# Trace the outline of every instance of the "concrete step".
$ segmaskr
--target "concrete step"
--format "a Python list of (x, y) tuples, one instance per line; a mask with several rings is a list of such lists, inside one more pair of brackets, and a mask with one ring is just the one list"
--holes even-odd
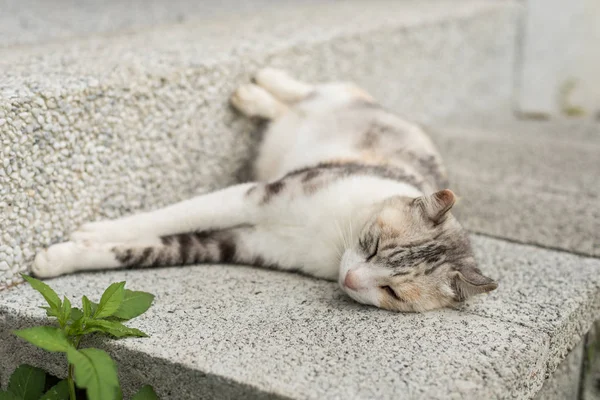
[[(394, 398), (400, 396), (410, 399), (435, 398), (493, 399), (516, 398), (558, 399), (578, 390), (583, 346), (581, 339), (600, 316), (600, 259), (564, 252), (568, 250), (583, 253), (595, 247), (564, 247), (555, 219), (565, 217), (563, 230), (572, 229), (568, 217), (581, 226), (581, 243), (597, 243), (598, 235), (592, 221), (578, 220), (582, 202), (588, 202), (592, 219), (599, 208), (593, 202), (596, 189), (588, 183), (597, 175), (593, 164), (598, 125), (572, 121), (526, 122), (490, 117), (468, 119), (468, 129), (463, 122), (445, 123), (432, 130), (449, 164), (451, 175), (462, 200), (458, 210), (468, 226), (478, 228), (473, 221), (485, 221), (482, 231), (489, 236), (473, 235), (476, 256), (483, 270), (501, 283), (497, 291), (471, 301), (458, 310), (444, 310), (422, 314), (396, 314), (361, 306), (347, 299), (335, 284), (291, 274), (244, 267), (216, 266), (111, 272), (64, 277), (49, 282), (60, 292), (75, 298), (87, 293), (97, 297), (111, 281), (125, 280), (135, 289), (149, 290), (157, 294), (155, 307), (135, 325), (153, 334), (149, 339), (102, 343), (120, 361), (122, 379), (128, 390), (145, 382), (152, 382), (166, 398)], [(45, 365), (59, 373), (64, 361), (19, 344), (7, 330), (32, 324), (44, 316), (37, 307), (41, 298), (27, 287), (20, 286), (2, 293), (0, 305), (0, 356), (5, 361), (1, 377), (21, 361)], [(533, 205), (525, 202), (536, 193), (542, 198), (557, 183), (570, 195), (544, 205), (545, 218), (535, 218)], [(565, 248), (558, 251), (513, 242), (518, 240), (541, 241), (548, 247)], [(532, 222), (519, 229), (503, 222), (503, 218)], [(502, 229), (485, 233), (485, 229), (496, 226), (484, 218), (494, 218)], [(507, 216), (484, 214), (497, 208), (504, 210)], [(507, 200), (503, 191), (509, 190), (515, 200)], [(507, 180), (500, 186), (489, 176)], [(549, 154), (561, 156), (548, 162)], [(555, 235), (540, 236), (540, 232), (551, 232)], [(508, 240), (489, 237), (490, 233)]]
[[(155, 306), (132, 325), (150, 333), (150, 338), (94, 343), (107, 349), (118, 361), (121, 379), (127, 393), (144, 383), (152, 383), (163, 399), (237, 399), (241, 398), (298, 399), (516, 399), (532, 398), (569, 352), (578, 345), (594, 320), (600, 316), (600, 260), (473, 235), (474, 246), (483, 270), (499, 281), (499, 288), (488, 296), (474, 299), (458, 310), (444, 310), (418, 314), (400, 314), (363, 306), (348, 299), (335, 284), (289, 273), (234, 266), (206, 266), (150, 270), (132, 270), (68, 276), (48, 282), (61, 294), (77, 298), (85, 294), (97, 299), (109, 282), (126, 280), (131, 288), (148, 290), (156, 294)], [(36, 308), (43, 300), (28, 287), (18, 286), (2, 293), (0, 309), (0, 375), (6, 380), (11, 369), (21, 362), (30, 362), (64, 374), (65, 360), (59, 356), (45, 354), (17, 340), (7, 330), (34, 324), (43, 318), (43, 310)]]
[(375, 0), (366, 7), (363, 1), (307, 4), (301, 1), (255, 13), (191, 20), (182, 24), (157, 26), (149, 30), (107, 36), (101, 34), (38, 45), (11, 47), (0, 51), (0, 289), (18, 283), (17, 273), (27, 269), (36, 250), (58, 241), (83, 222), (100, 218), (110, 218), (139, 210), (155, 208), (190, 196), (200, 187), (226, 186), (236, 181), (251, 155), (257, 136), (249, 134), (255, 127), (237, 116), (227, 107), (227, 99), (237, 85), (248, 81), (251, 73), (268, 64), (285, 68), (305, 80), (316, 81), (347, 78), (364, 86), (385, 104), (415, 119), (427, 120), (485, 110), (508, 110), (511, 96), (517, 25), (522, 9), (512, 2), (432, 0), (392, 2)]
[(448, 166), (452, 187), (462, 198), (456, 213), (467, 229), (489, 235), (585, 255), (600, 256), (600, 186), (597, 181), (600, 174), (600, 123), (581, 120), (524, 121), (494, 116), (488, 116), (440, 125), (431, 131)]

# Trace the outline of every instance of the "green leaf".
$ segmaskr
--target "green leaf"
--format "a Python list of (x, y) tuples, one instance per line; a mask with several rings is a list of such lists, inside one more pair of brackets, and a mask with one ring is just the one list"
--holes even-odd
[(84, 315), (83, 311), (80, 309), (76, 307), (72, 307), (71, 310), (71, 314), (70, 318), (72, 321), (76, 321), (81, 319)]
[(6, 391), (0, 391), (0, 400), (22, 400), (21, 398), (16, 396), (10, 392)]
[(88, 318), (92, 317), (95, 313), (98, 307), (98, 304), (89, 300), (86, 296), (83, 296), (82, 299), (83, 313), (86, 318)]
[(60, 324), (64, 327), (65, 323), (70, 319), (71, 313), (71, 304), (69, 300), (66, 296), (64, 296), (59, 319)]
[(65, 352), (72, 347), (64, 333), (61, 329), (53, 327), (42, 326), (40, 327), (36, 327), (13, 331), (14, 334), (45, 350), (53, 352)]
[(113, 315), (113, 313), (117, 311), (124, 299), (125, 292), (124, 285), (125, 287), (125, 282), (112, 283), (107, 289), (106, 289), (101, 298), (99, 305), (94, 314), (94, 318), (98, 319), (107, 317)]
[(101, 320), (91, 320), (86, 323), (86, 327), (82, 332), (82, 334), (86, 334), (94, 332), (101, 332), (109, 334), (114, 336), (118, 338), (125, 337), (147, 337), (148, 335), (141, 331), (137, 329), (128, 327), (121, 323), (117, 321)]
[(68, 362), (74, 365), (75, 381), (78, 387), (87, 389), (87, 395), (89, 400), (113, 400), (116, 396), (117, 391), (119, 384), (116, 365), (109, 355), (105, 352), (101, 350), (93, 348), (78, 350), (71, 348), (67, 352)]
[(62, 313), (65, 318), (65, 321), (69, 319), (71, 315), (71, 303), (69, 299), (64, 296), (62, 306)]
[(128, 320), (136, 317), (147, 311), (150, 307), (154, 298), (154, 295), (141, 291), (137, 291), (125, 290), (125, 294), (124, 299), (118, 309), (118, 310), (112, 315), (121, 319)]
[(92, 313), (92, 308), (91, 301), (84, 295), (82, 298), (82, 303), (83, 313), (86, 318), (87, 318), (91, 317)]
[(99, 304), (92, 301), (90, 301), (91, 311), (91, 312), (93, 316), (96, 312), (99, 305)]
[(82, 328), (83, 324), (87, 321), (85, 318), (81, 318), (75, 321), (66, 328), (66, 332), (68, 336), (77, 336), (82, 334)]
[(39, 308), (46, 310), (46, 315), (49, 317), (59, 317), (59, 315), (56, 310), (52, 309), (51, 307), (41, 306)]
[(13, 373), (10, 378), (7, 390), (22, 400), (38, 400), (44, 389), (46, 374), (44, 370), (29, 365), (23, 364), (18, 367)]
[(63, 380), (51, 388), (44, 394), (38, 400), (65, 400), (69, 399), (69, 388), (67, 380)]
[(61, 303), (60, 299), (54, 290), (52, 289), (46, 284), (39, 280), (27, 275), (21, 274), (21, 275), (36, 291), (40, 292), (47, 302), (50, 307), (58, 313), (61, 307)]
[(150, 385), (146, 385), (141, 388), (132, 398), (132, 400), (159, 400), (158, 396)]

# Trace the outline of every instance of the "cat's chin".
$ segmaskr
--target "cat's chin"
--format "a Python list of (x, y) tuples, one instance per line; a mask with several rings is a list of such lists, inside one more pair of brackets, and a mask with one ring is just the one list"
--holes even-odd
[(378, 298), (374, 294), (371, 290), (367, 289), (368, 290), (355, 290), (347, 288), (342, 285), (342, 290), (351, 298), (357, 302), (362, 304), (369, 305), (381, 308)]

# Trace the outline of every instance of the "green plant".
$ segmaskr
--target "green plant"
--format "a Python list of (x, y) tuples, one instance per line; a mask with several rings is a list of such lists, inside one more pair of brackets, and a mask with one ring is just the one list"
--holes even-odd
[[(81, 308), (72, 307), (70, 300), (64, 296), (62, 301), (53, 289), (43, 282), (23, 274), (24, 279), (45, 298), (48, 306), (40, 307), (46, 310), (47, 316), (55, 318), (58, 326), (40, 326), (14, 331), (14, 334), (47, 351), (65, 353), (68, 361), (68, 370), (67, 379), (61, 381), (44, 393), (46, 377), (44, 371), (24, 364), (15, 370), (6, 392), (0, 391), (0, 400), (52, 400), (77, 399), (75, 385), (81, 389), (85, 389), (89, 400), (117, 400), (122, 398), (115, 361), (104, 351), (94, 348), (80, 348), (82, 339), (91, 334), (103, 334), (118, 338), (129, 337), (147, 337), (144, 332), (127, 326), (122, 323), (146, 312), (152, 303), (154, 296), (147, 292), (125, 290), (125, 282), (112, 283), (104, 292), (98, 304), (83, 296)], [(133, 398), (137, 400), (157, 398), (151, 387), (145, 387)]]
[[(43, 370), (26, 364), (23, 364), (14, 371), (10, 378), (7, 391), (0, 391), (0, 400), (62, 400), (69, 399), (69, 389), (68, 382), (50, 374)], [(132, 400), (159, 400), (151, 386), (147, 385), (139, 390), (132, 398)], [(85, 391), (80, 389), (76, 391), (78, 398), (86, 398)]]

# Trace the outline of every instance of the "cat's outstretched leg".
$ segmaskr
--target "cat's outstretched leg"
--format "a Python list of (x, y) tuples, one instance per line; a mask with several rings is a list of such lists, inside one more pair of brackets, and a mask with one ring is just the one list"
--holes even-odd
[(203, 195), (155, 211), (142, 213), (118, 219), (85, 224), (80, 230), (72, 234), (70, 242), (56, 244), (38, 253), (32, 267), (32, 272), (39, 277), (52, 277), (76, 271), (137, 266), (145, 267), (166, 266), (208, 262), (223, 263), (237, 263), (257, 265), (273, 265), (273, 251), (278, 251), (279, 247), (272, 248), (273, 239), (267, 239), (271, 233), (270, 228), (260, 230), (269, 219), (275, 198), (282, 202), (281, 196), (290, 196), (292, 189), (284, 190), (286, 185), (281, 181), (269, 183), (253, 183), (241, 184)]
[(293, 103), (302, 100), (312, 93), (316, 89), (313, 85), (294, 79), (286, 72), (278, 69), (270, 68), (263, 68), (255, 76), (255, 80), (258, 85), (266, 90), (282, 102), (287, 103)]
[(287, 106), (281, 102), (265, 89), (255, 84), (246, 84), (239, 87), (232, 95), (230, 101), (235, 108), (248, 117), (258, 117), (270, 120), (276, 119), (287, 111)]
[(80, 229), (71, 235), (72, 241), (96, 243), (123, 243), (148, 238), (152, 238), (181, 233), (202, 230), (227, 228), (242, 224), (254, 223), (261, 211), (261, 207), (248, 193), (251, 189), (261, 185), (256, 183), (244, 183), (195, 197), (154, 211), (141, 213), (117, 219), (84, 224)]
[(200, 231), (139, 240), (128, 243), (118, 243), (78, 242), (71, 241), (50, 246), (47, 250), (42, 251), (37, 254), (31, 271), (37, 276), (43, 278), (48, 278), (79, 271), (85, 271), (103, 269), (113, 269), (127, 267), (161, 267), (203, 263), (237, 263), (252, 264), (261, 259), (253, 256), (252, 250), (246, 242), (248, 237), (254, 229), (250, 224), (238, 227), (219, 230)]

